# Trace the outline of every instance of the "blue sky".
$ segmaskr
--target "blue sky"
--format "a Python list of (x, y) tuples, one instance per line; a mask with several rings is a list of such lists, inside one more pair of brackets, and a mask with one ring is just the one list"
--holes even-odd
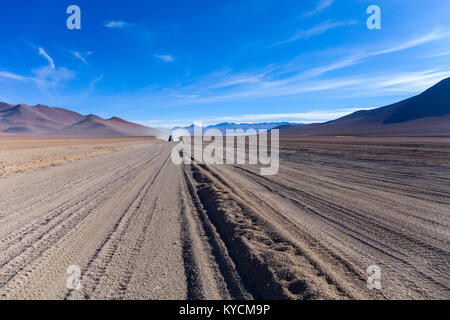
[[(11, 103), (42, 104), (68, 108), (84, 114), (94, 113), (104, 117), (116, 116), (153, 126), (169, 126), (190, 124), (196, 119), (208, 124), (229, 121), (237, 122), (282, 121), (310, 122), (330, 120), (357, 109), (377, 107), (414, 95), (450, 75), (450, 1), (432, 0), (328, 0), (292, 1), (278, 0), (176, 1), (172, 0), (154, 1), (17, 0), (1, 2), (0, 10), (0, 100)], [(68, 30), (66, 26), (66, 7), (76, 3), (81, 9), (81, 30)], [(382, 30), (368, 30), (366, 8), (373, 3), (381, 8)]]

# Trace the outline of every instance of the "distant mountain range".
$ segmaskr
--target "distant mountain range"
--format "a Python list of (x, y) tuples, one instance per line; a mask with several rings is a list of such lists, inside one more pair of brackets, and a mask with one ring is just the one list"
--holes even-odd
[(280, 136), (450, 136), (450, 78), (447, 78), (420, 94), (416, 96), (391, 105), (375, 109), (356, 112), (338, 119), (324, 123), (310, 124), (301, 126), (288, 124), (276, 127), (280, 130)]
[(95, 115), (84, 115), (68, 110), (60, 108), (55, 108), (41, 105), (29, 106), (24, 104), (14, 105), (0, 102), (0, 134), (7, 135), (53, 136), (87, 136), (91, 137), (112, 136), (150, 136), (159, 137), (163, 134), (165, 140), (165, 134), (158, 130), (131, 122), (126, 121), (120, 118), (116, 117), (105, 119)]
[[(257, 131), (260, 130), (269, 130), (273, 128), (285, 125), (303, 125), (299, 123), (281, 122), (273, 122), (251, 123), (230, 123), (226, 122), (224, 123), (218, 123), (220, 124), (206, 126), (202, 128), (203, 132), (209, 129), (217, 129), (225, 135), (227, 130), (236, 130), (241, 129), (245, 131), (249, 129), (253, 129)], [(192, 134), (194, 133), (195, 125), (184, 127), (176, 127), (171, 130), (173, 131), (179, 129), (184, 129)]]
[[(388, 106), (370, 110), (359, 111), (330, 122), (304, 125), (285, 122), (244, 123), (222, 123), (208, 126), (203, 128), (203, 132), (208, 129), (216, 129), (225, 134), (227, 129), (238, 129), (247, 130), (251, 128), (257, 130), (264, 129), (269, 130), (275, 128), (280, 129), (280, 136), (450, 136), (450, 78), (447, 78), (417, 96), (405, 100)], [(162, 139), (167, 139), (172, 131), (153, 128), (126, 121), (117, 117), (105, 119), (95, 115), (83, 115), (66, 109), (49, 107), (43, 105), (29, 106), (24, 104), (14, 105), (0, 102), (0, 135), (57, 136), (88, 136), (92, 137), (109, 136), (153, 136)], [(182, 128), (194, 133), (194, 125)]]

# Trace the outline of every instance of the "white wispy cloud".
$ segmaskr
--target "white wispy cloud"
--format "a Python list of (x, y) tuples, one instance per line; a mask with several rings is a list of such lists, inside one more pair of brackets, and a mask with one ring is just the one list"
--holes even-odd
[(438, 28), (433, 30), (429, 33), (415, 38), (392, 47), (378, 51), (373, 52), (372, 55), (380, 55), (400, 51), (408, 49), (423, 44), (433, 41), (442, 39), (450, 36), (450, 32)]
[(90, 52), (86, 53), (86, 54), (84, 57), (80, 52), (76, 51), (72, 51), (73, 56), (82, 62), (87, 65), (88, 63), (86, 59), (86, 57), (90, 55), (92, 53)]
[[(376, 96), (382, 94), (403, 94), (416, 93), (423, 90), (450, 75), (449, 70), (423, 70), (413, 73), (400, 70), (393, 70), (388, 74), (366, 73), (343, 77), (327, 77), (327, 79), (320, 79), (321, 75), (360, 64), (374, 57), (412, 48), (433, 41), (443, 38), (445, 33), (434, 31), (430, 33), (385, 47), (385, 48), (371, 51), (353, 50), (359, 53), (344, 57), (324, 65), (299, 70), (298, 63), (287, 63), (283, 65), (270, 66), (251, 73), (235, 73), (229, 68), (220, 72), (214, 72), (201, 78), (180, 85), (175, 89), (167, 89), (156, 94), (161, 106), (171, 107), (186, 105), (215, 103), (284, 97), (322, 92), (334, 92), (343, 95), (350, 91), (353, 95), (368, 96)], [(389, 84), (388, 79), (397, 79)]]
[(76, 73), (73, 71), (66, 68), (53, 68), (49, 66), (44, 67), (32, 70), (34, 77), (27, 78), (36, 82), (42, 88), (56, 87), (62, 82), (75, 78)]
[(75, 72), (72, 71), (65, 68), (56, 68), (54, 69), (50, 66), (46, 66), (32, 70), (30, 75), (21, 75), (13, 73), (6, 71), (0, 71), (0, 80), (9, 81), (7, 82), (14, 81), (26, 82), (32, 84), (33, 84), (41, 91), (46, 94), (51, 94), (50, 91), (58, 87), (66, 81), (73, 79), (75, 76)]
[(429, 58), (433, 58), (446, 56), (450, 55), (450, 49), (446, 49), (448, 50), (440, 51), (441, 52), (436, 52), (427, 56)]
[(26, 78), (22, 76), (9, 72), (5, 71), (0, 71), (0, 77), (2, 78), (6, 78), (16, 80), (22, 81), (26, 80)]
[(105, 21), (104, 26), (110, 29), (114, 29), (119, 30), (126, 32), (127, 32), (132, 36), (141, 41), (149, 41), (153, 38), (154, 34), (151, 30), (146, 27), (148, 26), (132, 23), (130, 23), (120, 20), (116, 21), (112, 21), (106, 22)]
[(49, 66), (53, 69), (55, 69), (55, 66), (54, 61), (47, 53), (42, 47), (39, 47), (39, 54), (43, 56), (49, 63)]
[(314, 15), (326, 9), (331, 6), (334, 2), (334, 0), (320, 0), (316, 5), (316, 7), (312, 10), (305, 13), (304, 16), (309, 16)]
[(21, 75), (9, 72), (9, 71), (0, 71), (0, 77), (14, 80), (25, 81), (30, 81), (35, 83), (41, 88), (53, 87), (57, 85), (61, 81), (69, 80), (75, 77), (75, 72), (72, 71), (66, 68), (57, 68), (52, 57), (46, 52), (44, 48), (35, 46), (30, 43), (31, 46), (38, 49), (38, 54), (45, 58), (48, 63), (48, 65), (31, 70), (30, 75)]
[(307, 79), (317, 77), (326, 73), (337, 70), (352, 66), (362, 62), (365, 57), (363, 54), (358, 55), (349, 56), (326, 65), (324, 65), (317, 67), (311, 68), (300, 73), (298, 77), (300, 78)]
[(92, 91), (95, 89), (95, 85), (102, 80), (103, 80), (104, 76), (103, 74), (95, 78), (91, 81), (89, 87), (91, 92)]
[(104, 26), (108, 28), (114, 29), (118, 29), (128, 27), (132, 25), (132, 24), (122, 21), (108, 21), (110, 22), (105, 22)]
[[(363, 74), (357, 72), (344, 76), (331, 72), (361, 64), (380, 55), (386, 55), (395, 52), (408, 49), (444, 38), (447, 33), (437, 30), (433, 30), (427, 34), (408, 39), (387, 45), (379, 44), (372, 48), (349, 48), (345, 51), (354, 53), (346, 56), (332, 55), (327, 59), (328, 63), (307, 67), (296, 59), (280, 64), (270, 64), (258, 70), (242, 72), (235, 72), (229, 67), (205, 75), (192, 78), (168, 88), (162, 88), (155, 86), (143, 89), (133, 93), (101, 98), (126, 106), (132, 104), (138, 107), (147, 107), (151, 105), (156, 105), (161, 108), (167, 108), (220, 103), (244, 102), (255, 103), (269, 99), (278, 99), (283, 97), (294, 96), (312, 98), (319, 97), (323, 94), (344, 97), (364, 96), (373, 97), (384, 95), (403, 95), (417, 93), (446, 77), (450, 76), (450, 72), (444, 68), (437, 69), (427, 68), (420, 69), (410, 68), (406, 65), (391, 69), (388, 73), (374, 70)], [(40, 86), (53, 88), (75, 77), (75, 72), (68, 70), (46, 66), (32, 71), (31, 75), (14, 74), (7, 70), (2, 70), (0, 77), (6, 81), (33, 81)], [(102, 78), (101, 76), (88, 83), (91, 92)], [(326, 74), (327, 78), (321, 77)], [(416, 69), (414, 73), (410, 71)]]
[(57, 46), (59, 49), (72, 56), (83, 63), (87, 65), (88, 65), (87, 57), (91, 55), (92, 53), (92, 51), (83, 52), (75, 50), (69, 50), (64, 48), (60, 46)]
[(39, 54), (43, 56), (48, 61), (49, 65), (39, 68), (32, 70), (32, 74), (35, 75), (27, 78), (37, 83), (43, 90), (48, 88), (57, 86), (60, 82), (72, 79), (75, 77), (75, 72), (63, 67), (59, 68), (56, 67), (54, 61), (47, 53), (42, 47), (39, 47)]
[(159, 59), (165, 62), (173, 62), (175, 59), (172, 55), (166, 54), (161, 55), (157, 54), (155, 54), (154, 57)]
[[(369, 75), (343, 79), (342, 78), (316, 81), (314, 83), (307, 85), (310, 81), (303, 83), (294, 83), (282, 88), (277, 88), (273, 91), (261, 90), (258, 94), (259, 97), (271, 97), (278, 95), (312, 92), (319, 92), (338, 89), (340, 97), (379, 97), (380, 95), (399, 94), (414, 94), (422, 91), (432, 86), (441, 80), (450, 76), (450, 70), (444, 71), (438, 71), (433, 69), (414, 72), (401, 72), (387, 75), (383, 74)], [(182, 119), (160, 120), (152, 120), (141, 122), (145, 125), (166, 128), (171, 128), (177, 126), (188, 126), (197, 121), (202, 121), (204, 126), (224, 122), (246, 123), (269, 122), (280, 122), (284, 121), (302, 123), (315, 123), (324, 122), (336, 119), (352, 113), (359, 110), (369, 110), (378, 106), (371, 107), (364, 107), (340, 109), (322, 110), (313, 110), (304, 112), (288, 113), (274, 113), (229, 115), (214, 117), (186, 118)], [(228, 97), (232, 100), (238, 96), (216, 96), (215, 98), (202, 100), (203, 99), (192, 99), (192, 103), (227, 101)], [(241, 93), (240, 99), (248, 96), (249, 92)]]
[(41, 47), (34, 46), (33, 44), (29, 43), (31, 47), (38, 49), (38, 54), (44, 57), (47, 61), (48, 65), (37, 68), (31, 70), (29, 74), (25, 75), (21, 75), (7, 71), (0, 71), (0, 78), (16, 81), (24, 81), (34, 83), (41, 91), (46, 92), (50, 89), (58, 87), (62, 82), (70, 80), (74, 78), (76, 74), (75, 72), (63, 67), (56, 67), (54, 61), (46, 51)]
[(305, 79), (317, 77), (326, 73), (359, 64), (373, 57), (384, 55), (409, 49), (426, 43), (445, 38), (450, 35), (450, 34), (439, 30), (434, 30), (425, 35), (410, 39), (400, 43), (398, 43), (380, 50), (369, 51), (357, 50), (361, 52), (343, 58), (328, 64), (311, 68), (302, 72), (295, 77)]
[(310, 29), (298, 31), (295, 35), (286, 40), (277, 42), (271, 45), (272, 47), (292, 42), (298, 40), (303, 39), (307, 39), (313, 36), (323, 34), (329, 30), (334, 29), (340, 27), (352, 25), (356, 24), (358, 22), (355, 20), (351, 20), (349, 21), (327, 21), (311, 28)]
[[(382, 93), (411, 92), (409, 93), (419, 92), (432, 86), (441, 80), (450, 76), (450, 70), (441, 70), (432, 69), (428, 70), (424, 70), (413, 72), (405, 72), (397, 74), (392, 74), (388, 77), (379, 76), (371, 78), (367, 86), (378, 93)], [(356, 94), (364, 96), (364, 91)]]

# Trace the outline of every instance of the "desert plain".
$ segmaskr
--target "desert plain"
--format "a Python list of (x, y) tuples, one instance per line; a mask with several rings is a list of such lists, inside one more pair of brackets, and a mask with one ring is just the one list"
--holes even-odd
[[(432, 137), (396, 138), (324, 137), (289, 137), (280, 142), (280, 172), (273, 176), (261, 176), (257, 165), (175, 165), (169, 156), (176, 143), (144, 138), (2, 138), (0, 142), (0, 299), (446, 299), (450, 298), (450, 138)], [(367, 268), (374, 265), (381, 269), (380, 290), (370, 290), (367, 286)], [(80, 270), (80, 288), (67, 287), (69, 266), (78, 266)]]

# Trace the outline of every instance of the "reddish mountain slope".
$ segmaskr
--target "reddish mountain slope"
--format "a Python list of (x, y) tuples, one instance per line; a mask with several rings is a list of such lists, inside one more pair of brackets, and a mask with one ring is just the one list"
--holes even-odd
[(0, 134), (7, 135), (47, 135), (70, 136), (91, 136), (95, 137), (102, 136), (158, 136), (162, 133), (155, 129), (130, 122), (124, 120), (116, 117), (106, 120), (94, 115), (90, 115), (86, 116), (72, 111), (60, 108), (55, 108), (41, 105), (31, 106), (22, 104), (18, 105), (13, 105), (0, 102)]
[(90, 115), (85, 119), (72, 125), (52, 133), (53, 135), (66, 136), (93, 136), (97, 137), (106, 136), (160, 136), (158, 130), (137, 124), (130, 122), (124, 120), (116, 117), (106, 120), (96, 116)]
[(1, 131), (9, 133), (20, 133), (43, 134), (60, 129), (77, 122), (85, 118), (83, 115), (65, 109), (57, 108), (51, 108), (43, 105), (29, 106), (23, 104), (15, 105), (9, 105), (4, 103), (0, 103), (0, 127)]

